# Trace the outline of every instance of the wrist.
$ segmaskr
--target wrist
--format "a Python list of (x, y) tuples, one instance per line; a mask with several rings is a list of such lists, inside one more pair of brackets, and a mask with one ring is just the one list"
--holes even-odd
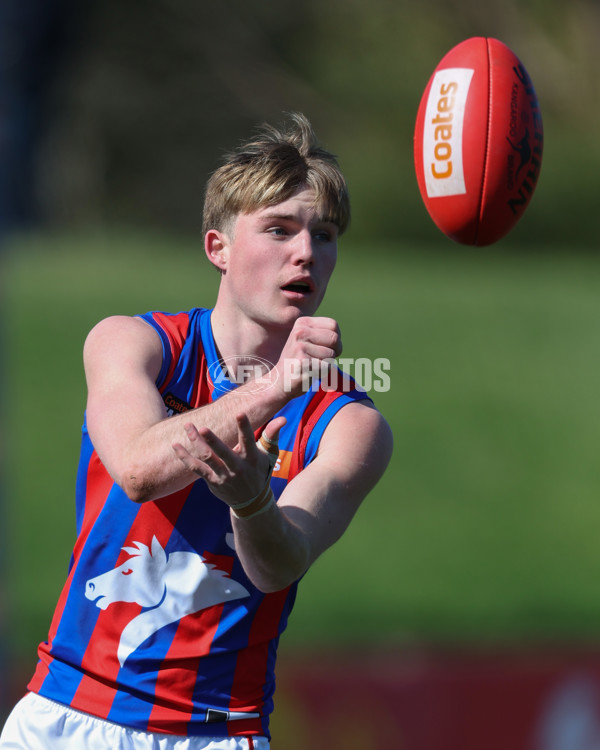
[(274, 495), (268, 482), (260, 493), (248, 501), (238, 504), (230, 506), (232, 512), (235, 517), (241, 519), (248, 519), (260, 515), (268, 510), (275, 501)]

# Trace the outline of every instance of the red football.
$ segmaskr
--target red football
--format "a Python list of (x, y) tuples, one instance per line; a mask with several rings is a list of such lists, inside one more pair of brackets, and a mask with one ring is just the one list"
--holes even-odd
[(417, 116), (414, 141), (414, 155), (417, 180), (424, 203), (431, 217), (440, 230), (457, 242), (468, 245), (489, 245), (507, 234), (521, 217), (534, 192), (541, 167), (543, 144), (542, 118), (531, 79), (517, 56), (504, 44), (496, 39), (475, 37), (460, 43), (446, 54), (435, 69), (422, 97)]

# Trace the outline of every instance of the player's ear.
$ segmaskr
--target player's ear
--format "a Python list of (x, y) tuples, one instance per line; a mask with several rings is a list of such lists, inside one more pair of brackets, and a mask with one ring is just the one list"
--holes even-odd
[(225, 273), (227, 269), (230, 245), (230, 241), (227, 234), (214, 229), (208, 231), (205, 236), (205, 252), (210, 262), (221, 272)]

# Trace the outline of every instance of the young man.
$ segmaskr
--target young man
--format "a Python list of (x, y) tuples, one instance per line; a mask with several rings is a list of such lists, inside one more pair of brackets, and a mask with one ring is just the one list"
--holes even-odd
[(68, 578), (27, 694), (7, 721), (0, 747), (26, 750), (76, 748), (174, 748), (188, 750), (268, 748), (277, 642), (293, 605), (297, 583), (317, 557), (341, 536), (361, 503), (386, 469), (392, 450), (391, 430), (365, 393), (331, 367), (331, 360), (341, 354), (340, 330), (333, 319), (315, 316), (336, 262), (337, 240), (350, 221), (347, 189), (334, 157), (318, 146), (308, 120), (295, 114), (286, 130), (265, 127), (257, 139), (240, 147), (208, 181), (204, 219), (206, 255), (221, 274), (215, 309), (172, 314), (156, 312), (133, 318), (113, 317), (100, 322), (89, 334), (84, 351), (88, 398), (77, 487), (77, 537)]

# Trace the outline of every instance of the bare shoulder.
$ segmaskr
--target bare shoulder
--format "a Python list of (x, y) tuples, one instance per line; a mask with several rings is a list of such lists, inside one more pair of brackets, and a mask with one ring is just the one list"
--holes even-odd
[(103, 319), (92, 328), (87, 337), (84, 346), (84, 364), (88, 375), (98, 367), (105, 369), (110, 366), (112, 361), (118, 362), (123, 369), (138, 367), (146, 371), (158, 372), (162, 356), (162, 345), (158, 333), (147, 323), (141, 318), (118, 315)]
[(337, 439), (343, 442), (355, 442), (358, 438), (362, 442), (373, 442), (382, 443), (381, 447), (392, 445), (393, 441), (392, 431), (386, 419), (369, 399), (358, 401), (353, 401), (347, 404), (336, 414), (326, 432), (331, 431), (330, 435), (336, 435)]
[(122, 342), (131, 343), (132, 340), (141, 344), (153, 346), (160, 345), (160, 341), (157, 333), (150, 325), (140, 318), (122, 315), (115, 315), (103, 319), (92, 328), (86, 339), (84, 351), (92, 351), (98, 347), (106, 347), (117, 346)]
[(375, 481), (383, 474), (391, 458), (393, 450), (393, 434), (388, 422), (370, 400), (351, 402), (342, 407), (327, 426), (317, 453), (344, 471), (354, 475), (361, 474)]

